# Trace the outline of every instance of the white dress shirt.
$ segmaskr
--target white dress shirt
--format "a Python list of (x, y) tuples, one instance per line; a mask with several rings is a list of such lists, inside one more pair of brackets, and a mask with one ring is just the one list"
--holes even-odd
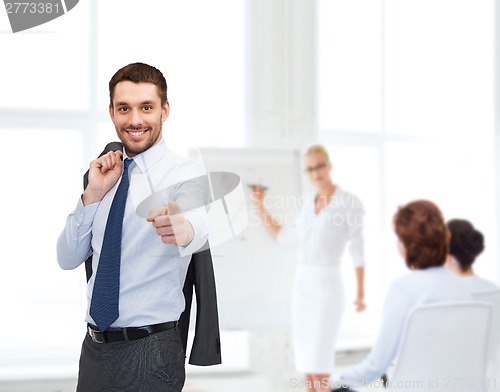
[(318, 213), (315, 212), (315, 201), (316, 193), (312, 192), (305, 196), (302, 207), (294, 225), (282, 227), (277, 237), (279, 243), (285, 245), (299, 240), (298, 261), (302, 264), (329, 266), (340, 265), (341, 257), (348, 242), (349, 242), (349, 250), (355, 268), (365, 266), (363, 246), (363, 224), (364, 210), (360, 201), (357, 197), (337, 186), (333, 196), (326, 207)]
[[(203, 170), (195, 161), (178, 156), (168, 149), (163, 140), (135, 157), (129, 169), (130, 183), (123, 222), (119, 304), (119, 316), (111, 327), (124, 327), (148, 325), (178, 320), (185, 306), (183, 287), (187, 270), (192, 254), (202, 247), (208, 237), (208, 226), (206, 210), (202, 202), (198, 203), (199, 208), (186, 212), (185, 216), (194, 228), (194, 238), (185, 248), (164, 244), (152, 225), (145, 217), (139, 216), (136, 210), (140, 203), (153, 194), (166, 189), (161, 199), (165, 207), (169, 198), (175, 200), (183, 191), (183, 181), (204, 175)], [(87, 287), (88, 307), (86, 321), (95, 324), (90, 315), (89, 310), (96, 272), (98, 267), (104, 232), (110, 207), (121, 178), (108, 192), (100, 202), (84, 206), (80, 197), (75, 210), (68, 216), (65, 227), (58, 240), (57, 247), (57, 256), (59, 264), (63, 269), (75, 269), (93, 253), (92, 267), (93, 273)], [(199, 196), (188, 192), (188, 196), (195, 198)]]
[(379, 378), (386, 372), (397, 354), (406, 318), (411, 310), (419, 305), (451, 301), (464, 301), (472, 299), (466, 287), (463, 279), (454, 274), (445, 267), (432, 267), (424, 270), (414, 270), (394, 281), (391, 285), (387, 294), (382, 316), (382, 321), (378, 336), (367, 358), (359, 364), (338, 375), (332, 375), (332, 387), (337, 388), (341, 385), (349, 386), (353, 388), (362, 387)]

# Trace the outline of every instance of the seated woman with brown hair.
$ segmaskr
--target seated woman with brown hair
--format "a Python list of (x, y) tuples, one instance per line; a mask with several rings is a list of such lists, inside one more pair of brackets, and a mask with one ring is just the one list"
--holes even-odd
[(367, 358), (357, 365), (332, 378), (331, 382), (334, 390), (350, 390), (349, 388), (363, 387), (380, 378), (385, 374), (396, 356), (400, 342), (406, 317), (412, 309), (419, 305), (442, 302), (471, 300), (469, 291), (465, 289), (463, 280), (444, 267), (447, 256), (450, 235), (442, 214), (438, 207), (430, 201), (418, 200), (399, 208), (394, 217), (394, 228), (398, 241), (399, 250), (410, 272), (394, 281), (390, 286), (386, 297), (379, 334)]

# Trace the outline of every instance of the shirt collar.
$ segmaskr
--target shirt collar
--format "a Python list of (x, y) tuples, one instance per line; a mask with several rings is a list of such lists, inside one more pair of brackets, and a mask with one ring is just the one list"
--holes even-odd
[[(151, 169), (155, 164), (161, 160), (169, 151), (163, 138), (159, 142), (151, 147), (145, 151), (133, 157), (134, 161), (141, 172), (144, 173)], [(125, 151), (123, 152), (124, 158), (129, 158)]]

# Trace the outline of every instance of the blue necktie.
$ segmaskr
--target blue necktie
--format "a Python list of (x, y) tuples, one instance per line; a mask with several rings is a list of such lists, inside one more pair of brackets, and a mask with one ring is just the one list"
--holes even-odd
[(133, 159), (127, 158), (124, 162), (124, 166), (121, 180), (111, 205), (105, 229), (99, 262), (94, 284), (90, 309), (90, 314), (93, 319), (101, 331), (105, 331), (119, 316), (119, 310), (118, 305), (119, 299), (120, 277), (121, 245), (123, 220), (129, 184), (128, 168)]

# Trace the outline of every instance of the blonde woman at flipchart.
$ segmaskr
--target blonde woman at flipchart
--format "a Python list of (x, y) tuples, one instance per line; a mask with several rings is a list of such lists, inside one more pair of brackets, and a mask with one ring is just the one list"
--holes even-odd
[(344, 287), (341, 276), (340, 264), (344, 249), (348, 246), (353, 262), (357, 285), (352, 292), (355, 309), (359, 312), (365, 310), (364, 295), (363, 208), (359, 199), (333, 182), (330, 175), (333, 167), (326, 149), (323, 145), (312, 145), (306, 151), (303, 158), (305, 172), (314, 189), (302, 199), (300, 211), (294, 225), (288, 226), (279, 224), (267, 210), (264, 205), (265, 193), (262, 186), (254, 186), (253, 195), (256, 206), (265, 225), (278, 242), (284, 245), (299, 241), (298, 259), (292, 296), (292, 339), (296, 369), (305, 375), (305, 386), (309, 392), (329, 392), (329, 376), (334, 369), (335, 348), (345, 304)]

